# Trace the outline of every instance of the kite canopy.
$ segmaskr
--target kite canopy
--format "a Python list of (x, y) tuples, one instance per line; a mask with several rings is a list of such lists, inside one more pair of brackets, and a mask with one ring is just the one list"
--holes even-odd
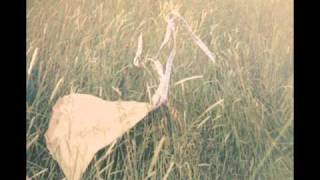
[(71, 94), (60, 99), (53, 108), (53, 113), (50, 121), (48, 130), (45, 135), (48, 149), (54, 158), (59, 164), (68, 179), (80, 179), (82, 174), (94, 156), (97, 151), (110, 144), (119, 137), (135, 125), (146, 116), (151, 109), (151, 105), (147, 103), (131, 101), (105, 101), (92, 95), (82, 94)]

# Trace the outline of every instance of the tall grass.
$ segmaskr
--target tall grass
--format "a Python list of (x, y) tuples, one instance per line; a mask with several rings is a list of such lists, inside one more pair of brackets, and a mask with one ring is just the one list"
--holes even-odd
[[(157, 76), (148, 65), (146, 69), (138, 68), (132, 64), (137, 50), (139, 34), (143, 32), (143, 45), (142, 58), (156, 54), (161, 44), (166, 28), (166, 15), (176, 9), (187, 20), (194, 33), (199, 36), (216, 56), (216, 65), (209, 62), (207, 56), (194, 44), (189, 32), (178, 26), (178, 34), (176, 38), (176, 54), (174, 62), (169, 99), (169, 108), (163, 108), (153, 113), (126, 134), (108, 151), (109, 146), (100, 151), (92, 162), (84, 175), (84, 179), (227, 179), (293, 179), (293, 15), (292, 0), (234, 0), (212, 1), (181, 0), (173, 1), (138, 0), (104, 0), (95, 1), (73, 0), (58, 1), (52, 0), (27, 0), (27, 7), (27, 121), (27, 176), (33, 179), (63, 179), (63, 173), (49, 153), (45, 145), (44, 136), (50, 118), (52, 106), (59, 97), (73, 92), (93, 94), (107, 100), (131, 100), (148, 102), (148, 88), (153, 94), (157, 83)], [(169, 53), (170, 48), (164, 48), (160, 55), (160, 61), (164, 63)]]

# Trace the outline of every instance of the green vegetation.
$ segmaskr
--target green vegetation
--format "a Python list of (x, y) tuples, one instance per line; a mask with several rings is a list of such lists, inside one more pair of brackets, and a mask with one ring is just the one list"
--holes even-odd
[[(174, 61), (169, 98), (169, 108), (163, 108), (153, 113), (120, 139), (113, 148), (110, 156), (103, 157), (108, 148), (100, 151), (90, 165), (84, 175), (83, 179), (143, 179), (149, 176), (152, 179), (228, 179), (293, 179), (293, 2), (282, 0), (223, 0), (219, 1), (207, 0), (200, 1), (194, 0), (161, 1), (151, 0), (116, 0), (98, 1), (70, 0), (61, 1), (51, 0), (27, 0), (27, 7), (27, 115), (27, 176), (33, 179), (63, 179), (63, 173), (48, 152), (43, 135), (47, 129), (52, 107), (58, 98), (73, 92), (93, 94), (107, 100), (131, 100), (149, 102), (148, 86), (152, 94), (158, 84), (156, 74), (148, 64), (146, 69), (134, 67), (133, 60), (137, 47), (139, 34), (143, 33), (143, 46), (142, 57), (152, 56), (156, 54), (163, 39), (166, 28), (166, 16), (175, 8), (188, 22), (194, 31), (217, 57), (215, 66), (210, 62), (205, 54), (194, 44), (187, 31), (177, 22), (177, 53)], [(165, 63), (171, 49), (166, 46), (160, 55), (160, 62)], [(202, 74), (202, 78), (194, 79), (175, 85), (179, 80)], [(121, 92), (121, 96), (113, 89), (118, 88)], [(217, 106), (209, 107), (218, 102)]]

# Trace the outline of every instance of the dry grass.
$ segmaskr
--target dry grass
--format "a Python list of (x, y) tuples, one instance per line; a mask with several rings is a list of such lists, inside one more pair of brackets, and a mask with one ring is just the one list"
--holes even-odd
[[(175, 1), (131, 0), (86, 1), (82, 0), (48, 1), (28, 0), (27, 5), (27, 143), (27, 176), (33, 179), (63, 179), (63, 173), (51, 157), (45, 145), (43, 134), (47, 129), (52, 107), (57, 98), (72, 92), (93, 94), (107, 100), (131, 100), (147, 102), (149, 90), (153, 94), (158, 83), (157, 76), (148, 64), (145, 69), (134, 66), (133, 61), (138, 48), (139, 35), (143, 34), (142, 53), (138, 53), (141, 61), (158, 53), (166, 31), (168, 14), (175, 10), (187, 21), (193, 31), (214, 54), (215, 64), (211, 63), (207, 55), (195, 43), (189, 32), (185, 30), (183, 22), (176, 22), (176, 50), (169, 99), (169, 109), (164, 108), (154, 113), (120, 139), (110, 150), (108, 146), (99, 152), (85, 173), (84, 179), (146, 179), (155, 179), (293, 179), (293, 26), (293, 1), (277, 0), (235, 0), (213, 1), (179, 0)], [(168, 43), (159, 54), (160, 63), (165, 62), (173, 44)]]

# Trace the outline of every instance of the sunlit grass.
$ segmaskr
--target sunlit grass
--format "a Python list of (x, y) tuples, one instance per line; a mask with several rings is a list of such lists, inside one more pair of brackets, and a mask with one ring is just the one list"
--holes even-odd
[[(157, 76), (148, 65), (146, 69), (136, 68), (133, 63), (138, 44), (139, 35), (143, 32), (143, 47), (141, 58), (157, 54), (166, 30), (166, 16), (173, 10), (177, 10), (188, 22), (195, 34), (199, 36), (216, 56), (216, 64), (212, 64), (199, 47), (193, 43), (192, 39), (181, 23), (177, 24), (176, 50), (169, 99), (169, 108), (163, 108), (154, 113), (129, 132), (115, 144), (109, 156), (104, 156), (109, 147), (99, 152), (84, 175), (84, 179), (143, 179), (149, 176), (152, 179), (246, 179), (293, 179), (293, 14), (292, 1), (278, 0), (235, 0), (213, 1), (180, 0), (176, 1), (131, 0), (86, 1), (80, 0), (52, 1), (27, 0), (27, 7), (27, 138), (27, 176), (34, 179), (60, 179), (64, 177), (62, 172), (47, 150), (43, 135), (47, 129), (52, 107), (58, 98), (72, 92), (93, 94), (107, 100), (131, 100), (148, 102), (148, 86), (153, 94), (157, 83)], [(167, 59), (170, 49), (165, 47), (159, 56), (162, 63)]]

